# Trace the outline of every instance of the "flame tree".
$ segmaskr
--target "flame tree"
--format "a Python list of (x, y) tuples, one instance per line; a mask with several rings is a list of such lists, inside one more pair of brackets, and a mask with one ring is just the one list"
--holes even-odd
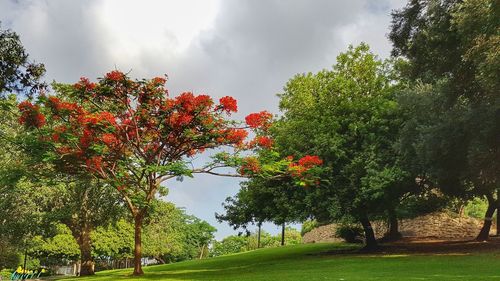
[[(144, 219), (147, 215), (149, 206), (164, 182), (170, 179), (201, 173), (226, 176), (248, 177), (259, 173), (259, 162), (255, 157), (238, 157), (240, 151), (247, 149), (270, 149), (273, 141), (265, 135), (272, 118), (271, 114), (265, 111), (248, 115), (244, 127), (229, 119), (230, 114), (237, 112), (237, 103), (234, 98), (227, 96), (220, 99), (217, 104), (209, 95), (195, 95), (187, 91), (175, 97), (170, 97), (165, 87), (166, 79), (161, 77), (151, 79), (133, 80), (122, 72), (112, 71), (94, 83), (85, 78), (73, 85), (54, 85), (57, 94), (53, 96), (41, 95), (35, 102), (25, 101), (18, 106), (21, 112), (20, 122), (40, 136), (40, 140), (46, 144), (48, 157), (55, 161), (68, 173), (88, 173), (105, 181), (107, 185), (118, 190), (130, 211), (135, 222), (134, 275), (142, 275), (141, 260), (141, 232)], [(233, 153), (222, 152), (215, 155), (211, 161), (200, 167), (195, 167), (192, 158), (208, 149), (222, 148), (226, 146), (234, 148)], [(239, 167), (239, 174), (219, 173), (217, 168)], [(290, 171), (303, 170), (298, 163), (290, 163)], [(254, 130), (256, 137), (247, 142), (248, 129)], [(276, 170), (274, 174), (289, 173), (287, 169)]]

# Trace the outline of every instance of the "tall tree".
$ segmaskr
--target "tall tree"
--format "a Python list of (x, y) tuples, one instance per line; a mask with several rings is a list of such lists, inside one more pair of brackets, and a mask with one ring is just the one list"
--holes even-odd
[(370, 52), (367, 44), (362, 44), (357, 47), (352, 47), (337, 57), (337, 61), (332, 70), (325, 70), (315, 74), (299, 74), (289, 81), (280, 97), (280, 108), (284, 114), (282, 118), (274, 127), (277, 145), (283, 155), (315, 154), (322, 158), (330, 170), (322, 175), (325, 180), (319, 188), (311, 189), (307, 196), (308, 212), (320, 221), (329, 221), (342, 218), (352, 218), (361, 223), (364, 228), (367, 248), (376, 247), (376, 242), (370, 219), (395, 209), (402, 195), (414, 189), (415, 177), (401, 166), (398, 152), (394, 145), (397, 139), (402, 120), (395, 97), (396, 85), (392, 79), (392, 73), (388, 63), (380, 60)]
[(122, 204), (118, 194), (115, 190), (108, 188), (99, 181), (88, 177), (66, 177), (59, 175), (58, 180), (61, 182), (52, 186), (57, 192), (57, 196), (53, 198), (47, 207), (49, 212), (46, 217), (50, 221), (57, 221), (67, 226), (71, 232), (80, 249), (80, 257), (81, 263), (80, 276), (94, 275), (94, 262), (92, 252), (92, 241), (91, 237), (92, 233), (97, 227), (107, 225), (112, 221), (120, 217), (126, 209)]
[[(426, 113), (430, 115), (426, 123), (418, 123), (413, 144), (407, 147), (416, 147), (416, 155), (429, 164), (425, 172), (443, 191), (467, 199), (477, 195), (486, 196), (491, 204), (485, 216), (484, 226), (477, 240), (485, 240), (488, 236), (492, 216), (498, 201), (494, 196), (499, 187), (500, 155), (499, 143), (500, 131), (499, 119), (500, 105), (500, 83), (498, 79), (500, 66), (498, 45), (500, 38), (500, 6), (498, 1), (482, 0), (454, 1), (419, 1), (413, 0), (404, 8), (393, 13), (392, 31), (389, 36), (393, 44), (393, 55), (404, 59), (401, 69), (403, 76), (412, 86), (410, 99), (427, 102)], [(420, 112), (413, 116), (413, 120), (422, 120)], [(410, 104), (408, 108), (415, 107)]]

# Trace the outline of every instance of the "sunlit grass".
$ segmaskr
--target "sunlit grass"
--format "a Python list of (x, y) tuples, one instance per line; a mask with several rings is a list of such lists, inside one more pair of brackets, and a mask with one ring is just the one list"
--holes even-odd
[(382, 254), (378, 255), (370, 254), (324, 254), (329, 251), (357, 247), (345, 244), (307, 244), (301, 245), (259, 250), (238, 254), (209, 259), (182, 262), (174, 264), (144, 267), (145, 275), (141, 277), (131, 277), (131, 269), (98, 272), (96, 276), (85, 278), (75, 278), (66, 280), (102, 281), (113, 280), (246, 280), (252, 281), (263, 280), (276, 280), (280, 281), (295, 280), (500, 280), (500, 253), (494, 252), (463, 255), (407, 254)]

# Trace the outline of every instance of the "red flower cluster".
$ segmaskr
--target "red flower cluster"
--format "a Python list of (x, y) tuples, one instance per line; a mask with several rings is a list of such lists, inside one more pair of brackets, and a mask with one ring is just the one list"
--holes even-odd
[(229, 96), (224, 96), (226, 97), (222, 97), (219, 101), (220, 103), (220, 107), (228, 113), (233, 112), (237, 112), (237, 102), (234, 98)]
[(46, 105), (57, 115), (62, 111), (66, 111), (71, 112), (81, 108), (75, 103), (66, 102), (62, 102), (59, 98), (52, 96), (50, 96), (47, 101)]
[(266, 111), (261, 111), (261, 112), (249, 114), (249, 115), (245, 117), (246, 124), (252, 128), (260, 128), (265, 130), (270, 127), (272, 116), (273, 118), (272, 114)]
[(181, 110), (191, 114), (196, 110), (201, 111), (209, 109), (213, 105), (213, 101), (211, 97), (207, 95), (199, 95), (195, 96), (192, 92), (185, 92), (175, 98), (175, 100), (168, 100), (165, 108), (167, 109), (176, 106)]
[(305, 156), (298, 160), (299, 165), (300, 165), (306, 168), (311, 168), (315, 166), (319, 166), (323, 164), (323, 162), (318, 156), (312, 155), (314, 156), (308, 155)]
[(20, 116), (19, 121), (22, 125), (23, 124), (29, 128), (40, 128), (46, 124), (46, 120), (44, 115), (43, 114), (39, 112), (39, 107), (38, 105), (34, 105), (30, 102), (28, 101), (22, 101), (18, 106), (19, 109), (21, 113), (21, 118)]
[[(114, 176), (116, 171), (112, 170), (121, 168), (119, 160), (126, 158), (133, 154), (138, 154), (146, 162), (162, 160), (178, 161), (186, 157), (190, 157), (207, 149), (220, 147), (222, 145), (233, 145), (239, 148), (246, 148), (247, 130), (234, 128), (234, 123), (226, 119), (225, 115), (237, 111), (237, 100), (228, 96), (222, 97), (216, 105), (209, 95), (195, 95), (190, 92), (185, 92), (175, 97), (169, 97), (164, 85), (167, 79), (159, 77), (146, 81), (132, 81), (123, 72), (111, 71), (95, 84), (83, 77), (74, 86), (74, 91), (82, 101), (77, 103), (68, 102), (59, 97), (47, 97), (43, 105), (49, 115), (48, 121), (53, 125), (47, 128), (45, 139), (55, 143), (56, 151), (76, 166), (85, 166), (92, 172), (102, 177)], [(42, 127), (46, 121), (38, 107), (29, 103), (24, 103), (19, 106), (23, 114), (22, 121), (36, 127)], [(250, 116), (252, 126), (260, 129), (266, 127), (272, 115), (266, 112), (256, 113), (254, 120)], [(266, 137), (257, 137), (256, 144), (262, 147), (271, 147), (272, 141)], [(248, 160), (248, 171), (256, 172), (259, 166), (257, 161)]]
[(91, 91), (95, 89), (96, 85), (95, 83), (91, 83), (88, 78), (84, 77), (81, 77), (79, 82), (75, 84), (74, 83), (74, 88), (78, 90), (80, 90)]
[(251, 175), (260, 172), (260, 164), (257, 158), (253, 157), (248, 157), (242, 160), (244, 161), (239, 169), (239, 173), (242, 175)]
[(267, 149), (271, 148), (273, 144), (273, 140), (270, 138), (266, 136), (258, 136), (251, 142), (250, 146), (252, 147), (256, 145), (263, 148), (267, 148)]
[(106, 74), (106, 79), (108, 79), (112, 81), (119, 81), (123, 79), (125, 77), (123, 73), (119, 71), (112, 71)]
[[(291, 162), (289, 165), (289, 170), (293, 177), (302, 177), (304, 173), (314, 167), (319, 166), (323, 164), (323, 161), (317, 156), (306, 155), (300, 159), (296, 162)], [(293, 161), (293, 157), (289, 156), (287, 158), (288, 161)]]
[(113, 147), (117, 145), (118, 145), (119, 141), (118, 140), (115, 136), (115, 135), (110, 133), (106, 133), (101, 136), (101, 138), (102, 142), (106, 144), (109, 147)]
[(232, 144), (241, 145), (245, 139), (248, 135), (248, 133), (246, 130), (242, 129), (231, 129), (226, 132), (225, 138), (220, 139), (218, 140), (223, 140), (220, 142), (227, 142)]
[(103, 160), (101, 156), (95, 156), (88, 159), (86, 160), (86, 164), (87, 168), (91, 170), (95, 170), (99, 173), (102, 169), (102, 160)]
[(165, 78), (161, 77), (156, 77), (152, 79), (152, 81), (154, 84), (163, 85), (165, 84), (167, 80)]

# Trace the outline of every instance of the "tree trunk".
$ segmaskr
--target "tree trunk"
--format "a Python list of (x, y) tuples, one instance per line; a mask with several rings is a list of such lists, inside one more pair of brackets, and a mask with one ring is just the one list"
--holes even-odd
[(92, 248), (91, 247), (90, 228), (86, 224), (80, 232), (79, 239), (79, 245), (81, 257), (81, 263), (80, 276), (87, 276), (95, 274), (94, 269), (94, 262), (91, 253)]
[(488, 207), (486, 211), (482, 229), (476, 238), (477, 241), (486, 241), (488, 240), (493, 218), (492, 217), (494, 213), (497, 208), (497, 203), (496, 201), (491, 194), (490, 194), (486, 196), (488, 201)]
[[(500, 238), (500, 214), (499, 216), (500, 211), (500, 207), (497, 207), (497, 211), (496, 226), (496, 236), (499, 236)], [(500, 200), (498, 200), (499, 201), (500, 203)]]
[(261, 224), (259, 221), (258, 226), (258, 237), (257, 246), (258, 250), (260, 248), (261, 238)]
[(199, 259), (202, 259), (203, 257), (205, 246), (204, 244), (203, 244), (200, 250), (200, 254)]
[(142, 257), (142, 251), (141, 247), (142, 243), (141, 239), (141, 235), (143, 219), (143, 215), (139, 213), (135, 216), (134, 221), (135, 219), (135, 226), (134, 224), (135, 233), (134, 237), (135, 241), (134, 252), (134, 268), (133, 275), (136, 276), (143, 275), (144, 273), (142, 269), (141, 259)]
[(362, 225), (365, 235), (365, 245), (364, 249), (367, 250), (372, 250), (376, 248), (377, 248), (377, 241), (376, 241), (374, 232), (370, 222), (367, 216), (365, 215), (360, 218), (360, 222)]
[(284, 246), (285, 244), (285, 223), (282, 224), (282, 229), (281, 242), (281, 246)]
[(393, 241), (401, 239), (402, 235), (399, 231), (399, 225), (397, 216), (395, 210), (391, 207), (388, 211), (389, 228), (387, 233), (386, 233), (384, 238), (389, 241)]
[(496, 235), (500, 237), (500, 191), (497, 191), (497, 200), (496, 219)]

